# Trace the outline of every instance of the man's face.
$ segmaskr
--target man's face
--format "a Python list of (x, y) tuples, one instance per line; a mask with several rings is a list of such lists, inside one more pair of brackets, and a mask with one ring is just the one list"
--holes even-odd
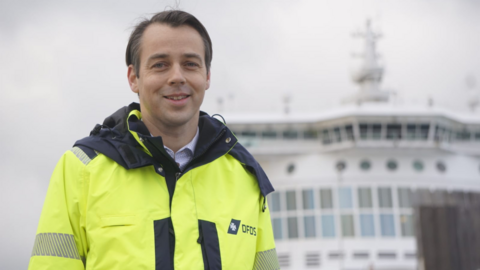
[(132, 91), (139, 94), (142, 115), (143, 119), (155, 124), (164, 127), (196, 126), (198, 121), (199, 109), (203, 101), (205, 92), (209, 87), (210, 73), (207, 74), (204, 56), (204, 46), (202, 38), (196, 30), (189, 26), (182, 26), (174, 28), (164, 24), (155, 23), (149, 26), (142, 35), (141, 47), (139, 77), (136, 76), (133, 66), (129, 66), (128, 75)]

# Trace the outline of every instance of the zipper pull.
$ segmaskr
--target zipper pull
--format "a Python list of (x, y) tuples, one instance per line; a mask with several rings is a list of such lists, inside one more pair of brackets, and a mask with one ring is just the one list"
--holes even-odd
[(201, 244), (203, 240), (203, 237), (201, 233), (198, 239), (197, 238), (197, 243)]
[(264, 195), (264, 198), (262, 208), (262, 212), (265, 212), (266, 208), (266, 198)]
[(182, 172), (178, 172), (174, 175), (176, 176), (176, 181), (178, 181), (179, 177), (180, 179), (181, 173)]

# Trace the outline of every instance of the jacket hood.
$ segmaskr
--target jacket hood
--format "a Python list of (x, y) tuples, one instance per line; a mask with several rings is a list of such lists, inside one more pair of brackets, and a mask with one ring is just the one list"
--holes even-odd
[[(146, 125), (136, 116), (140, 115), (140, 105), (137, 103), (132, 103), (120, 109), (105, 119), (102, 125), (97, 124), (91, 132), (90, 136), (75, 142), (74, 146), (79, 147), (92, 159), (97, 156), (97, 153), (101, 153), (113, 160), (126, 169), (132, 169), (157, 164), (159, 163), (159, 159), (152, 155), (141, 142), (143, 139), (156, 140), (163, 146), (162, 137), (151, 137)], [(256, 176), (262, 195), (265, 196), (274, 190), (268, 178), (263, 170), (258, 163), (248, 151), (238, 143), (236, 137), (228, 128), (225, 124), (201, 111), (199, 118), (199, 137), (195, 151), (194, 161), (186, 170), (206, 164), (228, 153), (244, 165), (247, 170)], [(230, 143), (226, 144), (227, 137)]]

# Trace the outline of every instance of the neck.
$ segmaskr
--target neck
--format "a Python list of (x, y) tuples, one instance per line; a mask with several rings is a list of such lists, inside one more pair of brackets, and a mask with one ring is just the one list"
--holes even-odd
[(194, 117), (190, 122), (189, 120), (186, 124), (179, 126), (170, 126), (149, 117), (142, 117), (142, 120), (152, 135), (153, 136), (161, 136), (163, 141), (164, 145), (173, 151), (176, 152), (189, 143), (195, 136), (197, 131), (198, 123), (198, 117)]

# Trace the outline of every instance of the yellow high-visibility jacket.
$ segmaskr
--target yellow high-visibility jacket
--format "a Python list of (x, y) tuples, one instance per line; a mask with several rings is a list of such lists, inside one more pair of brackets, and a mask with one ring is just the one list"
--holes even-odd
[(66, 152), (57, 165), (52, 176), (40, 220), (29, 266), (30, 270), (50, 269), (55, 270), (114, 270), (118, 269), (141, 270), (242, 269), (279, 269), (266, 197), (274, 189), (260, 166), (246, 150), (240, 145), (232, 132), (222, 123), (202, 112), (199, 117), (199, 137), (192, 161), (181, 171), (175, 162), (165, 151), (161, 137), (152, 137), (141, 120), (140, 105), (133, 103), (105, 119), (104, 125), (97, 125), (89, 137), (76, 142), (72, 150)]

